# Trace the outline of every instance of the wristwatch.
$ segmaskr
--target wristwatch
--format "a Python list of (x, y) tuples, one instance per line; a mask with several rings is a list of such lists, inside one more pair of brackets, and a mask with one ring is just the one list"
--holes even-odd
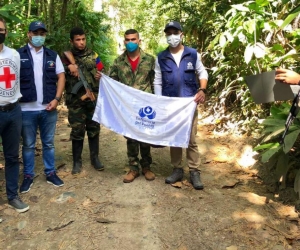
[(58, 101), (59, 103), (61, 99), (61, 97), (57, 97), (57, 95), (54, 99)]
[(198, 91), (198, 92), (201, 91), (205, 94), (207, 94), (207, 90), (203, 88), (199, 88)]

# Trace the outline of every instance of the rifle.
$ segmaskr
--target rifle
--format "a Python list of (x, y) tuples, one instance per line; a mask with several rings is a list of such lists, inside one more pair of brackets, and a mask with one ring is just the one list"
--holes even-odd
[(289, 129), (289, 128), (293, 121), (296, 117), (299, 112), (300, 109), (299, 104), (300, 89), (297, 95), (296, 95), (294, 99), (291, 107), (289, 113), (288, 117), (285, 123), (285, 130), (283, 134), (280, 139), (279, 143), (282, 144), (284, 143), (284, 139)]
[(86, 95), (85, 93), (80, 99), (83, 101), (88, 98), (93, 102), (94, 106), (96, 106), (95, 99), (96, 101), (96, 99), (93, 92), (92, 93), (92, 89), (86, 80), (82, 72), (81, 68), (78, 68), (78, 70), (80, 81), (76, 83), (74, 87), (72, 89), (71, 93), (73, 94), (77, 94), (78, 91), (83, 85), (86, 91)]
[[(80, 67), (77, 68), (78, 70), (80, 82), (79, 80), (72, 89), (71, 93), (73, 94), (77, 94), (77, 93), (81, 87), (84, 87), (86, 91), (86, 94), (85, 94), (79, 98), (83, 101), (87, 99), (88, 98), (91, 100), (95, 107), (96, 105), (95, 101), (96, 99), (93, 92), (92, 93), (92, 89), (86, 80), (84, 76)], [(75, 60), (73, 54), (69, 51), (65, 51), (64, 53), (67, 58), (71, 64), (75, 64)]]

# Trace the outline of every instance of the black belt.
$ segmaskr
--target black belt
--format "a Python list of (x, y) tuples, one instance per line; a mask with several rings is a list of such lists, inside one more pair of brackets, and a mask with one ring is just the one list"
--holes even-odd
[(17, 100), (17, 102), (8, 104), (3, 106), (0, 106), (0, 112), (6, 112), (11, 111), (16, 105), (17, 107), (18, 102)]

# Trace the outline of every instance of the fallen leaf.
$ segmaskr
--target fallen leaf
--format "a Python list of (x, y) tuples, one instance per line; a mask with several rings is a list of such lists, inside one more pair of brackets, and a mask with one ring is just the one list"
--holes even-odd
[(181, 182), (183, 183), (182, 184), (186, 185), (184, 186), (192, 187), (192, 185), (189, 181), (185, 180)]
[(173, 187), (180, 188), (182, 187), (182, 182), (178, 182), (171, 184)]

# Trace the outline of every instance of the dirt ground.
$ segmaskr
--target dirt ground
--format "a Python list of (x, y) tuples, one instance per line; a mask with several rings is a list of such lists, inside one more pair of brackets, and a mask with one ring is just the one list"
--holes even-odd
[[(186, 167), (184, 181), (173, 186), (164, 183), (164, 179), (171, 171), (169, 148), (152, 149), (153, 161), (152, 168), (157, 177), (153, 182), (146, 181), (142, 175), (130, 184), (122, 183), (122, 176), (128, 171), (125, 139), (103, 127), (101, 129), (100, 142), (101, 147), (100, 156), (105, 166), (105, 170), (100, 172), (93, 169), (90, 165), (87, 140), (85, 140), (83, 158), (84, 170), (77, 178), (71, 175), (72, 162), (71, 145), (69, 138), (70, 129), (67, 122), (67, 110), (61, 105), (56, 136), (56, 163), (58, 174), (66, 184), (62, 187), (58, 188), (46, 183), (41, 160), (41, 143), (37, 144), (36, 167), (36, 177), (30, 192), (21, 195), (22, 199), (31, 206), (28, 212), (20, 214), (8, 207), (5, 194), (4, 171), (0, 171), (1, 188), (0, 217), (4, 220), (0, 224), (0, 249), (29, 250), (53, 250), (60, 249), (79, 250), (83, 249), (92, 250), (100, 249), (111, 250), (162, 250), (166, 249), (177, 250), (259, 250), (300, 249), (300, 219), (295, 211), (292, 203), (284, 204), (278, 200), (276, 194), (270, 193), (259, 175), (253, 155), (250, 138), (243, 136), (223, 135), (214, 133), (211, 126), (199, 123), (197, 138), (202, 159), (202, 177), (205, 187), (203, 191), (195, 191), (189, 182), (188, 170)], [(0, 164), (4, 164), (2, 155), (0, 155)]]

